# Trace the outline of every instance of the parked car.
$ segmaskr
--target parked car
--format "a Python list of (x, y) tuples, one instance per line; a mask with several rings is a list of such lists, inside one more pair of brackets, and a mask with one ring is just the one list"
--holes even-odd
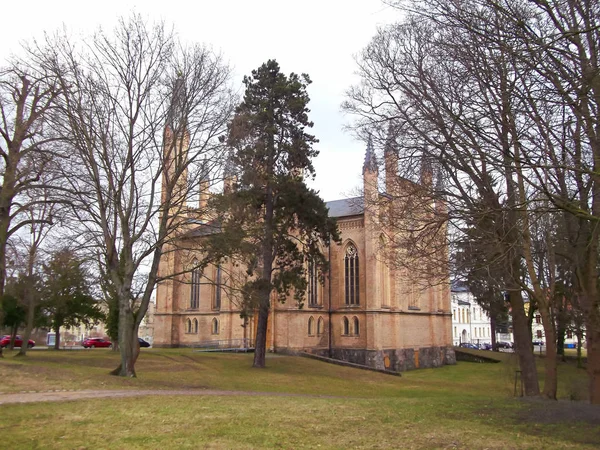
[(532, 342), (533, 346), (543, 346), (546, 344), (542, 341), (538, 340)]
[[(11, 336), (9, 335), (4, 335), (0, 340), (0, 347), (5, 348), (10, 346), (10, 342)], [(14, 343), (14, 347), (22, 347), (23, 341), (21, 336), (17, 335), (15, 338)], [(27, 347), (31, 348), (35, 346), (35, 341), (29, 339)]]
[(497, 341), (499, 342), (496, 342), (497, 349), (511, 349), (513, 348), (513, 344), (509, 342)]
[(83, 347), (86, 348), (93, 348), (100, 347), (98, 348), (111, 347), (112, 343), (102, 338), (88, 338), (83, 341)]
[(474, 349), (478, 349), (478, 346), (476, 344), (463, 342), (459, 344), (459, 347)]
[(479, 346), (480, 349), (485, 350), (492, 350), (492, 345), (489, 343), (481, 343)]
[(151, 346), (151, 344), (145, 340), (141, 338), (138, 337), (138, 339), (140, 347), (146, 347), (146, 348)]

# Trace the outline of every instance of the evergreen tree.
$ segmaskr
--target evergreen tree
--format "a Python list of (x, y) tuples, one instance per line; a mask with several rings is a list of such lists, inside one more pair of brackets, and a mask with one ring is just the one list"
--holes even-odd
[(305, 88), (311, 83), (308, 75), (282, 74), (276, 61), (270, 60), (244, 79), (246, 91), (229, 128), (228, 144), (232, 150), (229, 169), (237, 168), (237, 180), (227, 179), (224, 194), (215, 197), (214, 204), (220, 214), (221, 232), (208, 239), (209, 252), (218, 259), (234, 257), (247, 266), (248, 281), (243, 288), (244, 298), (243, 311), (258, 311), (258, 319), (253, 367), (265, 367), (266, 337), (271, 295), (276, 294), (281, 302), (293, 292), (300, 307), (307, 288), (307, 265), (312, 263), (322, 278), (328, 264), (320, 249), (339, 237), (335, 221), (329, 218), (325, 204), (315, 191), (306, 187), (303, 176), (315, 176), (311, 159), (319, 153), (312, 147), (318, 140), (304, 130), (313, 126), (307, 116), (309, 97)]
[(103, 314), (94, 298), (90, 294), (89, 285), (86, 274), (81, 262), (71, 250), (59, 250), (44, 268), (45, 280), (43, 291), (45, 301), (43, 305), (44, 310), (48, 316), (52, 328), (56, 333), (55, 349), (59, 349), (60, 341), (60, 328), (64, 326), (77, 326), (81, 324), (93, 324), (103, 318)]

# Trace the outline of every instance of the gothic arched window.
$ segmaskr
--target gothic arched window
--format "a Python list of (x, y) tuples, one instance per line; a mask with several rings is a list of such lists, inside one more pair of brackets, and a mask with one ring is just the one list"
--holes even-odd
[(357, 336), (359, 335), (359, 319), (356, 317), (354, 317), (353, 320), (353, 334)]
[(198, 328), (199, 330), (198, 324), (198, 320), (196, 319), (194, 319), (193, 324), (193, 333), (196, 334), (198, 333)]
[(316, 265), (311, 259), (308, 264), (308, 302), (309, 306), (316, 306), (319, 304), (318, 293), (318, 288), (319, 282), (318, 277), (318, 273)]
[(314, 334), (314, 318), (311, 316), (308, 321), (308, 335), (311, 336)]
[(220, 310), (221, 306), (221, 296), (222, 288), (221, 284), (222, 274), (222, 269), (221, 265), (217, 265), (215, 271), (215, 294), (214, 298), (213, 309)]
[(217, 318), (213, 318), (211, 328), (212, 334), (219, 334), (219, 323)]
[(349, 321), (347, 317), (343, 317), (343, 335), (349, 335), (350, 333)]
[(357, 249), (353, 244), (349, 244), (346, 249), (344, 262), (345, 266), (345, 305), (359, 305), (359, 261)]
[(323, 334), (324, 328), (324, 321), (322, 317), (319, 317), (317, 324), (317, 335), (319, 336)]
[[(190, 309), (198, 309), (199, 307), (200, 294), (201, 278), (201, 273), (200, 269), (196, 267), (191, 272)], [(195, 265), (198, 263), (194, 262), (193, 264)]]
[(192, 323), (190, 319), (187, 319), (186, 324), (186, 332), (188, 333), (192, 333)]

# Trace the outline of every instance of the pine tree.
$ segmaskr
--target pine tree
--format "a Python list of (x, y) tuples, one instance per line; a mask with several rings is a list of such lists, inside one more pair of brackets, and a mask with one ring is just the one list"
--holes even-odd
[(320, 249), (328, 246), (331, 240), (339, 241), (336, 222), (329, 218), (325, 204), (315, 191), (307, 187), (303, 178), (315, 175), (311, 159), (319, 153), (312, 146), (319, 141), (305, 130), (313, 125), (307, 117), (309, 97), (306, 90), (311, 81), (307, 75), (282, 74), (276, 61), (270, 60), (243, 79), (246, 89), (243, 101), (238, 107), (229, 129), (228, 144), (231, 149), (230, 169), (237, 168), (237, 180), (227, 180), (225, 192), (214, 199), (215, 208), (221, 213), (222, 232), (211, 237), (207, 245), (217, 258), (234, 257), (247, 266), (248, 281), (243, 288), (244, 296), (243, 311), (258, 311), (258, 323), (256, 333), (254, 367), (265, 367), (266, 335), (271, 296), (276, 293), (281, 302), (292, 293), (301, 307), (307, 286), (307, 267), (310, 262), (319, 272), (321, 279), (329, 264)]

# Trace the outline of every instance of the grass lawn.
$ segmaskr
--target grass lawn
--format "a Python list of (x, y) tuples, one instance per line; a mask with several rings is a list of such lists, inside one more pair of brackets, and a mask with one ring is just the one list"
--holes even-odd
[(459, 363), (455, 366), (407, 372), (398, 377), (332, 365), (304, 358), (268, 355), (267, 369), (251, 369), (252, 355), (236, 354), (197, 353), (187, 349), (143, 349), (137, 364), (138, 377), (132, 380), (106, 374), (118, 363), (118, 355), (103, 349), (75, 351), (31, 351), (27, 358), (13, 358), (11, 351), (0, 361), (1, 393), (63, 389), (218, 389), (270, 393), (262, 396), (243, 394), (232, 396), (182, 395), (80, 400), (65, 402), (0, 405), (0, 449), (48, 449), (295, 448), (499, 448), (598, 448), (600, 444), (600, 408), (567, 399), (585, 397), (586, 373), (570, 363), (559, 367), (561, 402), (528, 401), (512, 398), (516, 360), (513, 354), (500, 354), (500, 364)]

